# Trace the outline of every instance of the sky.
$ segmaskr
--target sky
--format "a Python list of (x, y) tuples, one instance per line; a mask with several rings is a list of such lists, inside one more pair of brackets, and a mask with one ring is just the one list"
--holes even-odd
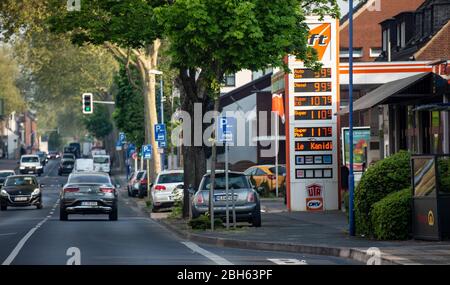
[[(348, 8), (349, 4), (348, 1), (340, 0), (338, 0), (338, 3), (341, 8), (341, 16), (343, 16), (348, 13)], [(361, 0), (354, 0), (354, 5), (352, 6), (356, 6), (360, 1)]]

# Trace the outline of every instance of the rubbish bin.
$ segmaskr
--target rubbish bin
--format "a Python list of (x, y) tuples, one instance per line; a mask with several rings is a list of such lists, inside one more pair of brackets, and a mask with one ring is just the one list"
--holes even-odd
[(411, 163), (412, 174), (413, 202), (412, 232), (415, 239), (430, 240), (441, 240), (450, 238), (450, 155), (413, 155)]

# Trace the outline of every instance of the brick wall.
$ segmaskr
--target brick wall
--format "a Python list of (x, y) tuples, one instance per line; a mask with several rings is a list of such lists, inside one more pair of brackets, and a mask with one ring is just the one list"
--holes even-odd
[[(379, 23), (402, 12), (416, 10), (425, 0), (375, 0), (380, 2), (380, 9), (371, 11), (371, 10), (363, 7), (360, 11), (355, 13), (356, 19), (354, 16), (354, 48), (363, 48), (363, 57), (361, 58), (355, 59), (355, 61), (373, 61), (376, 59), (369, 56), (370, 48), (382, 48), (381, 33), (381, 28)], [(348, 25), (344, 25), (340, 31), (340, 48), (348, 48), (349, 39), (348, 38)]]

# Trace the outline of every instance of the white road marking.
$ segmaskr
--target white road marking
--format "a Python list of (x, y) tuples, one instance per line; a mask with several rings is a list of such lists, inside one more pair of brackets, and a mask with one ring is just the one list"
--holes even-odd
[(267, 259), (270, 261), (278, 265), (307, 265), (307, 263), (305, 260), (291, 259), (286, 259), (280, 258), (282, 259)]
[(40, 228), (49, 218), (48, 216), (47, 216), (34, 227), (28, 231), (26, 235), (22, 238), (13, 250), (9, 255), (3, 262), (2, 265), (10, 265), (14, 260), (21, 250), (30, 237), (34, 234), (36, 230)]
[(1, 233), (0, 236), (6, 236), (18, 234), (15, 232), (13, 233)]
[(233, 265), (230, 261), (226, 260), (226, 259), (219, 256), (200, 247), (194, 243), (190, 242), (182, 242), (185, 246), (198, 253), (206, 257), (215, 263), (219, 265)]

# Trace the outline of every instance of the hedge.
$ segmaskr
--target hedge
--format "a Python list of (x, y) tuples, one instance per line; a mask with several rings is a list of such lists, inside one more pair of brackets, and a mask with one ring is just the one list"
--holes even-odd
[(411, 188), (406, 188), (406, 189), (392, 193), (373, 205), (370, 216), (373, 225), (374, 235), (375, 238), (381, 240), (401, 240), (408, 239), (411, 223), (411, 206), (412, 192)]
[(370, 218), (370, 212), (373, 204), (379, 201), (391, 193), (405, 188), (410, 186), (411, 181), (410, 158), (410, 153), (405, 151), (401, 151), (378, 162), (369, 168), (367, 170), (363, 175), (355, 191), (354, 201), (356, 230), (358, 234), (373, 236), (373, 229), (372, 222)]

